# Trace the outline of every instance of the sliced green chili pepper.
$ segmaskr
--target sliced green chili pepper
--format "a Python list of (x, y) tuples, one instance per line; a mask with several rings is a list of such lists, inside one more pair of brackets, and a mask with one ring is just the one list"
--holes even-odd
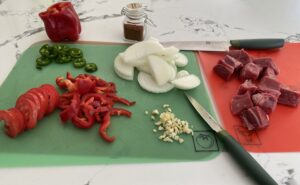
[(58, 53), (58, 54), (67, 53), (68, 52), (70, 48), (68, 46), (64, 45), (54, 45), (53, 47), (55, 48)]
[(72, 57), (66, 53), (61, 53), (56, 61), (56, 63), (62, 64), (71, 62)]
[(74, 58), (81, 58), (83, 55), (83, 53), (80, 49), (76, 48), (72, 48), (69, 50), (69, 54)]
[(49, 48), (51, 47), (47, 44), (46, 44), (42, 46), (39, 51), (40, 54), (45, 57), (48, 57), (50, 53)]
[(81, 68), (85, 66), (86, 64), (86, 60), (83, 58), (75, 58), (73, 61), (73, 66), (76, 68)]
[(57, 57), (58, 53), (56, 49), (54, 47), (47, 45), (49, 44), (44, 44), (46, 45), (43, 45), (39, 51), (42, 56), (45, 57), (49, 58), (53, 58)]
[(43, 56), (36, 59), (36, 64), (39, 66), (45, 66), (50, 64), (51, 63), (51, 59), (47, 58)]
[(97, 70), (97, 65), (94, 63), (86, 63), (85, 67), (85, 71), (88, 72), (93, 72)]

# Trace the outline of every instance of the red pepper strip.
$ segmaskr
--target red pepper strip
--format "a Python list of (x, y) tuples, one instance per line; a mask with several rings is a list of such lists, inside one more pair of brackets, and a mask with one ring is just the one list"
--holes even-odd
[(57, 77), (56, 80), (56, 84), (61, 88), (66, 89), (70, 92), (73, 92), (77, 90), (77, 86), (70, 80), (69, 79), (65, 79), (62, 77)]
[(130, 101), (123, 98), (119, 97), (114, 94), (108, 94), (108, 97), (111, 97), (113, 101), (117, 102), (122, 103), (128, 106), (134, 105), (136, 102), (135, 101), (131, 102)]
[(83, 106), (82, 110), (84, 114), (84, 116), (82, 117), (77, 116), (77, 115), (72, 118), (72, 123), (73, 121), (74, 125), (80, 128), (87, 129), (87, 128), (91, 128), (93, 126), (94, 122), (95, 119), (93, 115), (90, 114), (89, 109), (90, 108), (84, 107)]
[(94, 115), (97, 122), (101, 123), (101, 122), (103, 115), (104, 114), (110, 111), (111, 109), (111, 107), (107, 106), (103, 107), (100, 107), (96, 109)]
[(56, 78), (56, 84), (61, 88), (66, 89), (67, 88), (66, 84), (64, 80), (66, 80), (62, 77), (60, 76)]
[(110, 112), (111, 117), (112, 116), (117, 115), (118, 116), (123, 115), (124, 116), (131, 117), (131, 112), (127, 110), (119, 108), (112, 108)]
[(46, 32), (48, 36), (52, 41), (57, 42), (67, 40), (74, 41), (78, 40), (81, 29), (79, 18), (71, 3), (69, 2), (60, 2), (50, 6), (47, 10), (47, 11), (39, 13), (40, 18), (41, 18), (44, 23)]
[(74, 79), (72, 75), (69, 71), (68, 73), (67, 71), (66, 78), (72, 82), (75, 82), (75, 77)]
[(104, 114), (106, 115), (104, 115), (102, 123), (99, 129), (99, 133), (102, 138), (106, 141), (109, 142), (113, 142), (115, 139), (115, 137), (111, 137), (107, 135), (107, 131), (106, 131), (110, 124), (110, 113), (108, 112), (106, 113)]
[(74, 93), (65, 93), (59, 96), (58, 108), (62, 109), (66, 109), (71, 103), (71, 101), (74, 95)]
[(95, 85), (95, 81), (94, 83), (90, 78), (81, 79), (79, 78), (75, 80), (75, 84), (77, 88), (76, 88), (78, 93), (81, 94), (85, 94), (90, 92), (94, 89)]
[(95, 101), (93, 102), (97, 102), (97, 101), (101, 103), (99, 104), (103, 106), (106, 105), (112, 105), (113, 103), (114, 102), (110, 101), (110, 99), (105, 96), (105, 95), (97, 93), (88, 93), (86, 94), (82, 97), (81, 102), (86, 102), (90, 97), (94, 97)]
[(60, 117), (63, 122), (65, 122), (70, 119), (71, 119), (78, 114), (80, 107), (80, 97), (78, 93), (74, 93), (72, 100), (71, 99), (71, 104), (64, 110), (60, 113)]

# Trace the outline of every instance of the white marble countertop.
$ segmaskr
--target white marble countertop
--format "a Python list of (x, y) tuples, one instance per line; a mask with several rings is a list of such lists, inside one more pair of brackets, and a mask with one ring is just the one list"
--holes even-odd
[[(278, 37), (285, 38), (290, 42), (300, 42), (300, 0), (267, 0), (263, 1), (257, 0), (248, 1), (242, 0), (212, 0), (208, 1), (198, 0), (145, 0), (140, 2), (147, 6), (147, 12), (158, 27), (149, 29), (149, 34), (163, 41), (204, 40), (222, 40), (244, 38), (253, 38)], [(210, 161), (158, 164), (106, 165), (59, 167), (27, 168), (0, 168), (0, 184), (11, 185), (25, 184), (30, 185), (50, 184), (63, 185), (128, 184), (159, 184), (163, 185), (198, 184), (217, 185), (222, 184), (239, 185), (254, 184), (227, 154), (224, 152), (215, 159)], [(21, 54), (32, 44), (38, 41), (48, 39), (42, 23), (37, 14), (56, 1), (44, 0), (0, 0), (0, 57), (0, 85), (3, 82)], [(123, 18), (120, 14), (121, 7), (132, 1), (124, 0), (73, 0), (73, 4), (81, 19), (82, 29), (80, 40), (93, 41), (123, 42), (122, 33), (122, 23)], [(300, 153), (272, 153), (258, 154), (252, 153), (258, 161), (274, 178), (281, 185), (293, 185), (300, 184)]]

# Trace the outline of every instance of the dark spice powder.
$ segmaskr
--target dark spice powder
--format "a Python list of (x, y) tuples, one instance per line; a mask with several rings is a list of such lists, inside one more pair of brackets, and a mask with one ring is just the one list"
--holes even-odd
[(124, 37), (127, 39), (131, 40), (142, 41), (144, 38), (144, 25), (137, 25), (124, 23)]

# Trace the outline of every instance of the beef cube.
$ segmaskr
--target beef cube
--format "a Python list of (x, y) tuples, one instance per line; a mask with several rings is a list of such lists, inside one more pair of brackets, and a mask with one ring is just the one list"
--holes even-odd
[(269, 89), (273, 90), (280, 91), (280, 87), (281, 85), (279, 81), (274, 78), (268, 77), (269, 76), (264, 76), (258, 85), (259, 89), (262, 91), (267, 91), (268, 93)]
[(238, 90), (238, 93), (236, 94), (243, 94), (247, 92), (250, 92), (248, 93), (252, 94), (257, 90), (257, 86), (253, 83), (252, 82), (251, 80), (245, 80), (244, 83), (241, 84)]
[(252, 96), (252, 100), (254, 104), (254, 105), (258, 106), (262, 109), (268, 114), (272, 113), (275, 109), (277, 104), (277, 97), (270, 93), (258, 93), (253, 95)]
[(213, 69), (217, 75), (224, 79), (225, 80), (229, 80), (229, 79), (232, 75), (234, 71), (234, 68), (230, 65), (226, 64), (224, 60), (220, 60), (219, 62)]
[(259, 107), (259, 106), (255, 106), (243, 111), (240, 115), (240, 117), (245, 126), (249, 129), (247, 130), (255, 130), (263, 128), (268, 126), (269, 124), (269, 118), (266, 112)]
[(276, 76), (275, 72), (272, 68), (268, 67), (266, 68), (265, 68), (262, 74), (262, 78), (266, 76), (268, 77), (275, 78), (276, 78)]
[(254, 81), (255, 80), (258, 78), (260, 73), (262, 69), (261, 67), (253, 63), (249, 63), (247, 64), (243, 67), (239, 77), (243, 81), (249, 79)]
[(279, 69), (275, 64), (272, 59), (272, 58), (267, 57), (263, 57), (261, 58), (257, 58), (253, 60), (253, 64), (254, 62), (255, 64), (260, 66), (264, 68), (268, 68), (268, 67), (274, 70), (275, 74), (278, 75), (279, 73)]
[(235, 115), (237, 115), (244, 110), (254, 106), (252, 102), (250, 93), (247, 92), (247, 93), (240, 95), (236, 95), (232, 98), (231, 103), (231, 112)]
[(225, 63), (226, 63), (232, 66), (235, 70), (236, 71), (237, 71), (244, 66), (243, 65), (243, 64), (234, 58), (228, 55), (226, 55), (224, 59)]
[(300, 92), (292, 89), (290, 87), (286, 86), (281, 86), (280, 93), (281, 91), (281, 95), (279, 96), (278, 103), (285, 105), (294, 107), (298, 106), (298, 105), (300, 102)]
[(252, 62), (252, 59), (248, 53), (243, 49), (239, 50), (230, 50), (227, 54), (232, 57), (236, 59), (242, 63), (244, 65), (245, 65), (250, 62)]

